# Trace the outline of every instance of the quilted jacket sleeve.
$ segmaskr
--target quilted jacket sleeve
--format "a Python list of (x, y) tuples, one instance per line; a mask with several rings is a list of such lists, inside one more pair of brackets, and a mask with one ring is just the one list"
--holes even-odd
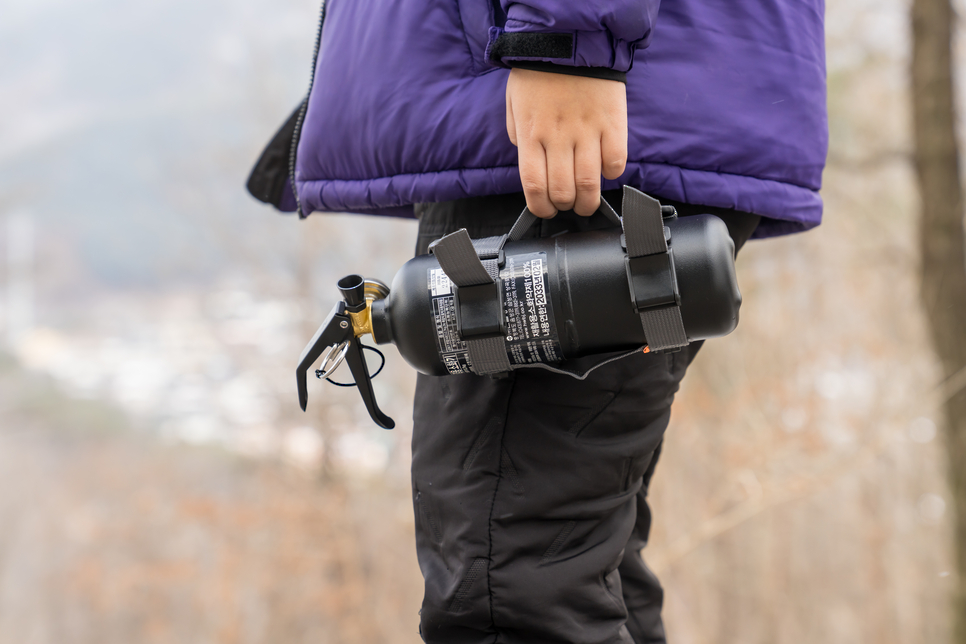
[(515, 61), (544, 62), (579, 67), (600, 67), (626, 73), (631, 67), (635, 50), (648, 45), (661, 0), (500, 0), (507, 19), (504, 28), (495, 27), (491, 29), (486, 58), (493, 64), (506, 67)]

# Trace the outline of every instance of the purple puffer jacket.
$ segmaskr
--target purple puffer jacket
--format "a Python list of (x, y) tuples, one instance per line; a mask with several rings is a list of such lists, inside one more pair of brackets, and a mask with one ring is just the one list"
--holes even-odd
[(505, 82), (512, 61), (535, 61), (627, 71), (629, 141), (627, 170), (619, 180), (603, 182), (605, 190), (629, 184), (658, 197), (755, 213), (765, 217), (754, 236), (764, 237), (806, 230), (821, 222), (822, 202), (818, 193), (827, 149), (823, 0), (471, 0), (329, 0), (325, 12), (314, 79), (301, 127), (297, 129), (296, 184), (302, 212), (345, 211), (411, 216), (413, 203), (521, 191), (516, 152), (505, 129)]

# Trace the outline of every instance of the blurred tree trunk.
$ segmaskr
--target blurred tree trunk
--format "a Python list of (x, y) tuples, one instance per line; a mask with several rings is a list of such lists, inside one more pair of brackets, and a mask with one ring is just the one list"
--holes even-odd
[[(912, 9), (913, 51), (911, 71), (915, 145), (915, 163), (921, 197), (920, 243), (921, 253), (921, 294), (936, 350), (942, 362), (946, 378), (952, 378), (966, 366), (966, 254), (964, 250), (963, 199), (955, 125), (952, 41), (957, 22), (950, 0), (914, 0)], [(955, 554), (957, 561), (958, 583), (952, 606), (955, 625), (954, 644), (966, 644), (966, 389), (961, 388), (946, 399), (945, 408), (949, 479), (955, 513)]]

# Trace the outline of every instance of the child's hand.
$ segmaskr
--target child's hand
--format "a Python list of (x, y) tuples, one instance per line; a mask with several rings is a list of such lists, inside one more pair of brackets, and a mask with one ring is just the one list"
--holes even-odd
[(616, 179), (624, 172), (627, 154), (627, 118), (625, 85), (619, 81), (518, 69), (510, 71), (506, 94), (507, 130), (512, 143), (518, 147), (520, 173), (527, 204), (532, 213), (543, 218), (553, 217), (558, 211), (572, 209), (582, 216), (591, 216), (599, 208), (601, 174), (608, 179)]

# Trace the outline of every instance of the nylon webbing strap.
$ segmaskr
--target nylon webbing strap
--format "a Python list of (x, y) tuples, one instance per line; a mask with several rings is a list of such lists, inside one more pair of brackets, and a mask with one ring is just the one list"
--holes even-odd
[[(668, 252), (661, 209), (660, 202), (633, 188), (625, 185), (623, 193), (623, 226), (628, 258), (633, 258)], [(649, 348), (653, 351), (679, 348), (689, 344), (681, 315), (680, 307), (675, 305), (669, 307), (639, 311), (641, 322)]]
[(512, 227), (508, 235), (509, 241), (519, 241), (527, 231), (531, 228), (538, 218), (530, 212), (526, 207)]
[(498, 260), (500, 252), (507, 238), (507, 234), (502, 236), (490, 237), (474, 240), (472, 240), (472, 244), (486, 271), (494, 281), (499, 277), (499, 269)]
[(488, 237), (479, 239), (471, 240), (473, 246), (479, 259), (495, 259), (499, 257), (499, 254), (507, 238), (507, 235)]
[(509, 372), (512, 368), (507, 355), (504, 337), (494, 337), (485, 339), (465, 340), (472, 368), (477, 375), (485, 375)]
[(621, 226), (622, 222), (621, 218), (605, 199), (601, 197), (600, 205), (597, 211), (602, 214), (616, 226)]
[(449, 279), (457, 286), (470, 286), (491, 283), (495, 280), (485, 268), (479, 258), (466, 229), (461, 229), (433, 242), (429, 247)]
[[(498, 277), (499, 272), (498, 261), (499, 254), (507, 236), (493, 237), (472, 241), (466, 229), (462, 229), (431, 243), (430, 249), (449, 279), (458, 287), (464, 287), (493, 283)], [(512, 370), (506, 351), (505, 339), (501, 336), (481, 339), (465, 339), (472, 371), (479, 375), (503, 373)]]
[(666, 252), (667, 248), (664, 231), (663, 219), (659, 201), (626, 185), (623, 192), (623, 226), (626, 242), (627, 253), (629, 257), (638, 257)]
[[(539, 219), (526, 208), (525, 208), (512, 227), (509, 233), (505, 237), (504, 241), (519, 241)], [(601, 198), (599, 207), (597, 212), (602, 214), (615, 225), (619, 226), (622, 225), (621, 218), (605, 199)], [(649, 200), (651, 198), (639, 193)], [(658, 202), (658, 210), (661, 206)], [(478, 243), (474, 240), (474, 244)]]
[(654, 351), (681, 347), (689, 344), (680, 311), (678, 306), (659, 309), (652, 309), (639, 312), (647, 343), (649, 348)]

